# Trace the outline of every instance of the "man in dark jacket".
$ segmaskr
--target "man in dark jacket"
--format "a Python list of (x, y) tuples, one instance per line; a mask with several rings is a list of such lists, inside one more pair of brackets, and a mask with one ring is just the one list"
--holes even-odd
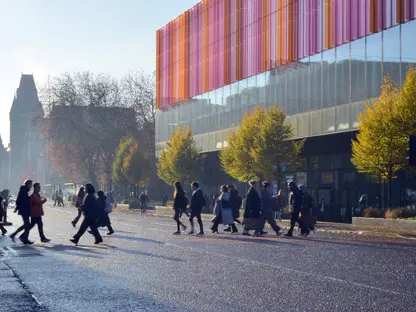
[(205, 205), (205, 201), (202, 190), (199, 187), (199, 183), (197, 182), (192, 182), (191, 186), (193, 191), (191, 199), (191, 205), (190, 203), (191, 213), (189, 219), (191, 226), (191, 230), (188, 234), (194, 234), (194, 224), (193, 220), (196, 216), (200, 229), (200, 233), (199, 231), (198, 235), (204, 235), (203, 224), (201, 216), (202, 210)]
[[(232, 210), (232, 214), (235, 222), (241, 225), (241, 221), (239, 219), (240, 215), (240, 211), (242, 204), (242, 200), (238, 192), (235, 188), (234, 185), (230, 184), (229, 186), (228, 184), (229, 194), (229, 204)], [(223, 231), (231, 232), (231, 227), (228, 228)]]
[(290, 182), (289, 185), (290, 195), (289, 200), (289, 204), (290, 204), (292, 209), (291, 218), (291, 224), (290, 228), (288, 232), (285, 236), (290, 237), (292, 237), (295, 224), (298, 223), (302, 234), (305, 233), (306, 237), (308, 234), (309, 236), (310, 230), (306, 228), (305, 227), (303, 223), (299, 218), (299, 215), (302, 210), (303, 200), (302, 192), (300, 191), (295, 182)]
[[(244, 215), (245, 223), (243, 233), (243, 235), (250, 235), (248, 230), (254, 230), (254, 228), (260, 215), (261, 204), (261, 200), (259, 195), (256, 189), (255, 190), (256, 181), (251, 181), (250, 183), (249, 181), (250, 187), (247, 193), (246, 200), (245, 210)], [(247, 225), (247, 220), (253, 220), (252, 225), (248, 224)]]
[(74, 238), (69, 240), (76, 245), (78, 244), (79, 240), (89, 227), (91, 230), (91, 234), (93, 234), (95, 238), (94, 244), (98, 244), (104, 241), (103, 240), (97, 228), (97, 219), (99, 214), (98, 210), (97, 201), (95, 197), (95, 188), (90, 184), (86, 184), (85, 188), (87, 194), (85, 199), (83, 208), (84, 218), (79, 230), (73, 237)]
[(28, 238), (31, 227), (30, 218), (30, 201), (29, 192), (31, 189), (33, 184), (32, 180), (26, 180), (20, 188), (18, 196), (16, 202), (16, 210), (23, 220), (23, 225), (17, 229), (14, 233), (10, 235), (11, 239), (14, 241), (16, 235), (20, 232), (24, 230), (24, 233), (19, 237), (23, 244), (34, 244)]

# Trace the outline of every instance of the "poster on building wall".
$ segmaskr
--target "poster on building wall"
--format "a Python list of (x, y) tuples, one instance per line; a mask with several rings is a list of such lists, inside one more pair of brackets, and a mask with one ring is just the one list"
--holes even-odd
[(307, 183), (307, 172), (299, 172), (296, 174), (297, 178), (297, 184), (300, 185), (305, 185), (306, 187)]
[(286, 175), (286, 183), (289, 184), (289, 183), (294, 181), (294, 176), (292, 175)]
[(278, 186), (277, 181), (273, 181), (273, 194), (276, 195), (277, 195), (278, 191)]

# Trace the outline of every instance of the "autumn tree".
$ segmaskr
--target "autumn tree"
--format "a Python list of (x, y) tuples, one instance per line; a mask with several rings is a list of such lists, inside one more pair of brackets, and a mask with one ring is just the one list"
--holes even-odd
[(161, 154), (157, 162), (157, 173), (161, 180), (170, 185), (177, 181), (184, 183), (184, 181), (190, 182), (198, 179), (201, 173), (205, 159), (205, 155), (201, 154), (196, 147), (195, 141), (192, 136), (190, 128), (185, 128), (178, 126), (174, 131), (167, 143), (167, 147)]
[[(406, 119), (400, 117), (399, 107), (400, 100), (403, 95), (403, 91), (394, 86), (390, 78), (386, 77), (381, 87), (381, 94), (378, 99), (371, 103), (366, 103), (366, 109), (358, 116), (359, 128), (359, 132), (356, 139), (352, 141), (352, 157), (351, 161), (359, 172), (366, 173), (373, 177), (381, 183), (388, 182), (389, 187), (388, 198), (389, 206), (391, 206), (391, 185), (392, 179), (396, 178), (396, 173), (400, 170), (406, 167), (406, 161), (408, 140), (408, 136), (403, 130), (405, 126), (400, 124)], [(405, 82), (404, 88), (406, 88)]]
[(285, 123), (285, 115), (284, 111), (275, 106), (265, 110), (258, 105), (252, 113), (246, 113), (241, 124), (236, 131), (231, 133), (228, 139), (228, 146), (224, 148), (220, 151), (220, 158), (223, 169), (232, 177), (240, 181), (247, 182), (254, 179), (259, 180), (269, 179), (271, 180), (279, 178), (278, 169), (283, 162), (290, 166), (296, 166), (299, 160), (300, 153), (303, 147), (303, 141), (294, 141), (292, 125)]
[(129, 183), (125, 175), (124, 170), (124, 165), (127, 157), (131, 150), (135, 144), (133, 137), (126, 137), (121, 140), (118, 148), (115, 154), (114, 161), (112, 167), (112, 178), (114, 182), (119, 185), (128, 185)]

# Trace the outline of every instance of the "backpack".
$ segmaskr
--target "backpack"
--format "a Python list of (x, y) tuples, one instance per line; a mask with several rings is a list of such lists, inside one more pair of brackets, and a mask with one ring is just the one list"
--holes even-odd
[(112, 206), (110, 202), (109, 203), (108, 199), (105, 200), (105, 205), (104, 212), (108, 214), (112, 212)]

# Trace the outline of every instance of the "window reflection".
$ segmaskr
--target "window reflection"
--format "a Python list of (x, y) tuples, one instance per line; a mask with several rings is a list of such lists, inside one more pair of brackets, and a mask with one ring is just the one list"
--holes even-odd
[(409, 67), (416, 66), (416, 51), (414, 43), (416, 31), (416, 21), (411, 21), (401, 25), (401, 78), (402, 84), (405, 80), (406, 74)]
[(335, 96), (336, 87), (335, 89), (336, 75), (336, 62), (335, 64), (336, 58), (335, 49), (331, 49), (326, 51), (322, 53), (322, 59), (323, 89), (323, 107), (329, 107), (335, 105), (336, 101)]
[(310, 57), (310, 74), (311, 78), (309, 82), (310, 84), (310, 99), (311, 97), (310, 105), (312, 110), (319, 109), (321, 108), (322, 100), (321, 83), (322, 85), (322, 54), (318, 54)]
[(365, 99), (366, 93), (366, 64), (365, 60), (366, 56), (366, 43), (365, 38), (361, 38), (361, 39), (351, 42), (351, 101), (354, 102), (359, 101)]
[(389, 75), (396, 84), (400, 84), (400, 28), (401, 27), (397, 26), (384, 31), (383, 32), (383, 76)]
[(350, 45), (351, 44), (347, 43), (336, 48), (336, 104), (338, 105), (350, 102)]
[(380, 96), (380, 85), (382, 82), (382, 42), (381, 40), (382, 36), (382, 32), (374, 34), (367, 37), (366, 53), (367, 57), (366, 66), (367, 64), (367, 98), (373, 98)]
[(310, 110), (310, 101), (309, 84), (310, 74), (309, 57), (308, 57), (301, 60), (297, 63), (298, 67), (298, 73), (299, 77), (298, 86), (299, 86), (298, 93), (298, 111), (299, 113), (304, 112), (306, 112)]
[(297, 63), (291, 63), (286, 66), (287, 68), (287, 73), (286, 71), (287, 77), (287, 104), (286, 114), (288, 115), (292, 115), (297, 114), (298, 110), (297, 107), (298, 103), (297, 98), (298, 100), (298, 76)]

